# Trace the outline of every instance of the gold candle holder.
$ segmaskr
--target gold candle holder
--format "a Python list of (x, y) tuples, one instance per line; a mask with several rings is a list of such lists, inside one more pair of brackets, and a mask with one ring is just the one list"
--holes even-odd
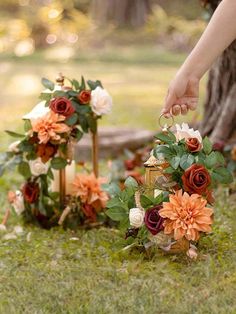
[(99, 173), (98, 168), (98, 134), (97, 132), (95, 133), (90, 134), (92, 135), (92, 157), (93, 171), (96, 177), (98, 177)]
[[(66, 169), (64, 168), (59, 170), (59, 185), (60, 201), (61, 207), (64, 207), (66, 192)], [(56, 78), (56, 82), (58, 86), (64, 86), (64, 77), (61, 72), (60, 72)]]

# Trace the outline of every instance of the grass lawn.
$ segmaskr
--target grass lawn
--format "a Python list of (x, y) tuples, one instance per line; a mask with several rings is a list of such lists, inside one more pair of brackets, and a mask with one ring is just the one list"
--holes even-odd
[[(236, 230), (235, 226), (236, 212), (235, 200), (229, 197), (226, 189), (218, 189), (215, 210), (214, 233), (200, 240), (199, 247), (200, 255), (198, 261), (190, 261), (184, 256), (165, 256), (160, 250), (150, 256), (120, 251), (124, 241), (122, 236), (117, 230), (101, 228), (94, 230), (73, 232), (54, 229), (49, 231), (23, 225), (23, 233), (17, 235), (17, 239), (6, 240), (4, 232), (0, 233), (0, 313), (38, 313), (151, 313), (155, 314), (164, 313), (236, 313), (235, 289), (236, 279), (236, 255), (235, 246)], [(37, 102), (37, 95), (40, 90), (40, 76), (46, 76), (53, 79), (58, 70), (69, 76), (78, 77), (82, 74), (91, 79), (96, 78), (101, 79), (114, 98), (114, 109), (112, 115), (104, 119), (102, 124), (138, 126), (151, 129), (157, 129), (157, 119), (168, 83), (176, 71), (183, 57), (154, 51), (130, 50), (120, 51), (121, 57), (109, 57), (111, 53), (107, 52), (97, 58), (93, 54), (79, 57), (67, 63), (52, 62), (43, 55), (23, 60), (8, 58), (2, 59), (0, 86), (1, 90), (0, 106), (1, 122), (1, 150), (5, 149), (10, 139), (2, 133), (5, 128), (15, 130), (20, 129), (20, 117)], [(21, 179), (13, 174), (0, 179), (1, 196), (0, 201), (2, 212), (6, 208), (5, 197), (8, 189), (16, 187)], [(9, 221), (7, 234), (13, 232), (15, 225), (21, 223), (13, 214)], [(151, 62), (145, 62), (146, 55)], [(203, 86), (201, 96), (204, 97)]]

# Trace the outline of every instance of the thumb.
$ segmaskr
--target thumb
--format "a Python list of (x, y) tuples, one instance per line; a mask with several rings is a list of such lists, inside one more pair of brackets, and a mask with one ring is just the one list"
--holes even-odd
[(175, 93), (170, 90), (169, 90), (167, 95), (165, 101), (163, 108), (161, 112), (162, 112), (162, 114), (170, 113), (170, 110), (175, 103), (177, 97), (176, 97)]

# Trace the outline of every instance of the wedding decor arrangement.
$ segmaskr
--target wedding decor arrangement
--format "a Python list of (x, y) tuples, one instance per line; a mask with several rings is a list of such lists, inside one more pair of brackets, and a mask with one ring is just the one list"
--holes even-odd
[(217, 183), (229, 183), (233, 180), (231, 173), (225, 166), (225, 160), (221, 153), (212, 149), (212, 144), (206, 136), (203, 140), (198, 130), (197, 132), (184, 123), (181, 126), (177, 124), (174, 132), (165, 126), (156, 136), (156, 144), (149, 159), (144, 163), (146, 171), (144, 184), (140, 184), (133, 178), (129, 177), (125, 183), (125, 187), (122, 191), (119, 186), (112, 184), (107, 188), (111, 197), (107, 204), (106, 214), (113, 220), (119, 222), (120, 230), (126, 230), (126, 237), (127, 244), (126, 249), (132, 247), (140, 247), (146, 249), (156, 246), (169, 253), (186, 252), (189, 257), (196, 258), (197, 254), (196, 244), (202, 235), (212, 232), (212, 228), (214, 212), (213, 205), (214, 201), (213, 190)]
[[(110, 112), (112, 104), (112, 98), (103, 87), (100, 81), (86, 81), (82, 76), (81, 81), (67, 79), (70, 85), (64, 86), (64, 76), (60, 74), (57, 78), (55, 84), (47, 79), (43, 78), (42, 83), (46, 89), (40, 95), (41, 102), (29, 113), (23, 117), (25, 133), (21, 134), (10, 131), (5, 131), (11, 136), (20, 139), (10, 145), (8, 151), (1, 156), (0, 172), (1, 176), (5, 170), (17, 166), (19, 173), (23, 176), (25, 181), (17, 192), (9, 191), (8, 200), (18, 215), (23, 215), (26, 221), (36, 222), (42, 226), (48, 228), (57, 224), (72, 227), (96, 222), (98, 214), (105, 208), (108, 196), (101, 188), (106, 179), (98, 177), (98, 152), (97, 127), (98, 119)], [(86, 173), (76, 174), (75, 162), (73, 158), (73, 147), (82, 137), (84, 133), (91, 133), (92, 141), (93, 173)]]

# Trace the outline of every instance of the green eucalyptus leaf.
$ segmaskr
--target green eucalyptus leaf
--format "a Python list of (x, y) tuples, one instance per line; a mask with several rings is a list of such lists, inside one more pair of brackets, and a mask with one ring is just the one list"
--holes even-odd
[(55, 85), (54, 83), (46, 78), (42, 78), (41, 81), (41, 82), (44, 87), (49, 89), (52, 90), (54, 89)]
[(102, 189), (110, 195), (111, 198), (112, 196), (112, 198), (118, 195), (121, 191), (119, 184), (114, 183), (116, 182), (112, 182), (108, 184), (103, 184), (102, 187)]
[(31, 121), (27, 119), (28, 120), (25, 120), (24, 124), (24, 128), (25, 132), (27, 132), (32, 129)]
[(175, 170), (175, 169), (169, 166), (170, 167), (168, 167), (164, 169), (164, 173), (171, 174), (176, 171)]
[(165, 133), (161, 132), (155, 135), (155, 139), (156, 138), (164, 142), (164, 143), (171, 144), (175, 143), (176, 142), (176, 138), (174, 134), (170, 131), (168, 131)]
[(127, 211), (124, 208), (120, 207), (113, 207), (109, 208), (106, 212), (106, 215), (112, 219), (112, 220), (117, 221), (122, 221), (126, 219), (127, 219), (128, 215)]
[(97, 131), (97, 120), (95, 119), (90, 115), (87, 117), (88, 124), (91, 131), (91, 132), (95, 134)]
[(78, 96), (78, 92), (72, 90), (68, 90), (70, 91), (67, 91), (67, 95), (70, 97), (77, 97)]
[(208, 137), (205, 137), (203, 140), (203, 151), (208, 155), (211, 153), (212, 149), (212, 144)]
[(75, 132), (75, 137), (78, 142), (83, 136), (83, 132), (77, 128)]
[(83, 76), (81, 76), (81, 83), (80, 88), (81, 90), (85, 90), (86, 89), (86, 85), (85, 80)]
[(91, 90), (93, 90), (97, 88), (99, 85), (102, 89), (103, 87), (101, 81), (97, 80), (96, 81), (88, 80), (87, 83)]
[(78, 116), (77, 113), (72, 114), (69, 118), (68, 117), (65, 121), (65, 122), (68, 126), (72, 126), (76, 124), (78, 120)]
[(42, 92), (39, 97), (40, 100), (45, 100), (43, 101), (49, 102), (50, 101), (52, 97), (52, 93), (47, 93), (49, 92), (45, 93), (47, 92)]
[(140, 198), (141, 204), (144, 208), (152, 207), (154, 205), (154, 201), (153, 203), (154, 200), (153, 197), (149, 197), (149, 196), (143, 194)]
[(21, 162), (18, 166), (18, 170), (21, 175), (26, 179), (29, 179), (31, 177), (31, 173), (29, 165), (27, 162)]
[(54, 157), (51, 161), (51, 166), (52, 168), (57, 170), (65, 168), (67, 164), (67, 161), (64, 159), (60, 157)]
[(166, 158), (164, 159), (169, 159), (173, 157), (174, 156), (173, 151), (167, 146), (163, 145), (159, 145), (155, 147), (153, 151), (154, 157), (156, 157), (158, 159), (159, 156), (158, 155), (160, 154), (164, 156)]
[(26, 136), (23, 134), (17, 133), (9, 130), (5, 130), (6, 133), (12, 137), (17, 138), (23, 138)]
[(138, 184), (137, 182), (133, 177), (129, 176), (125, 181), (124, 185), (125, 185), (126, 188), (131, 188), (135, 190), (138, 188)]
[(177, 169), (179, 166), (181, 158), (180, 156), (177, 156), (173, 157), (170, 161), (170, 165), (175, 169)]
[(66, 91), (61, 90), (57, 90), (53, 92), (53, 97), (59, 97), (57, 98), (61, 97), (65, 97), (68, 98), (68, 95)]
[(79, 82), (75, 79), (73, 79), (72, 82), (72, 84), (76, 90), (79, 90), (80, 86)]
[(211, 152), (208, 156), (206, 156), (205, 162), (205, 166), (209, 169), (210, 169), (217, 165), (217, 156), (215, 152)]
[(193, 164), (194, 160), (194, 156), (190, 154), (185, 154), (181, 157), (180, 162), (180, 167), (184, 170), (185, 170), (191, 166)]
[(228, 169), (223, 167), (219, 167), (219, 168), (213, 170), (212, 175), (213, 180), (215, 180), (217, 182), (225, 184), (231, 183), (233, 181), (233, 177), (231, 173)]

